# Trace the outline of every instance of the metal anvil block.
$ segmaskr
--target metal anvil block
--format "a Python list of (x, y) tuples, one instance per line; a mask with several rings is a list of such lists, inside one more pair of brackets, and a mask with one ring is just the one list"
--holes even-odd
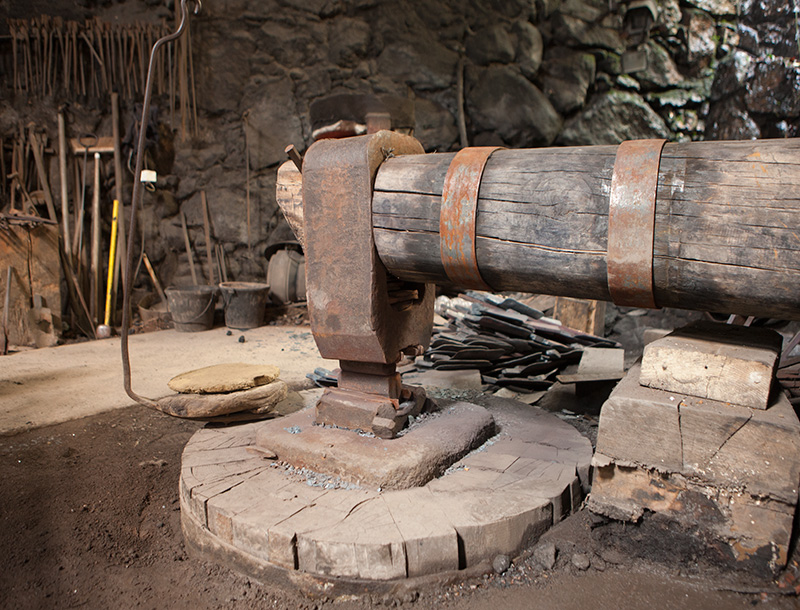
[[(339, 140), (320, 140), (309, 149), (303, 161), (303, 198), (308, 308), (314, 337), (322, 357), (343, 360), (343, 374), (338, 392), (326, 392), (321, 403), (336, 401), (336, 408), (321, 409), (330, 413), (342, 413), (348, 401), (358, 398), (355, 394), (345, 401), (340, 392), (365, 392), (363, 375), (348, 375), (348, 371), (356, 373), (370, 373), (353, 364), (395, 365), (404, 353), (420, 354), (430, 341), (435, 293), (434, 284), (413, 284), (418, 296), (410, 306), (399, 307), (391, 304), (388, 283), (391, 277), (380, 260), (374, 243), (372, 224), (372, 196), (374, 179), (380, 165), (387, 157), (408, 154), (424, 154), (423, 148), (414, 138), (382, 130), (376, 134)], [(372, 388), (387, 388), (385, 399), (396, 400), (396, 379), (393, 365), (377, 372), (390, 378), (384, 383), (376, 381)], [(336, 416), (328, 422), (348, 428), (348, 417)], [(348, 377), (353, 380), (353, 388), (348, 388)], [(386, 419), (382, 409), (380, 418)]]

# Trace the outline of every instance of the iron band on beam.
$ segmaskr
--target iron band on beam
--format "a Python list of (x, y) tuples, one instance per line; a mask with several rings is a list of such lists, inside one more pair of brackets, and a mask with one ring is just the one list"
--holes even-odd
[(463, 149), (457, 153), (450, 164), (444, 181), (439, 225), (441, 258), (447, 276), (454, 284), (461, 287), (482, 290), (492, 290), (482, 277), (478, 268), (475, 243), (476, 235), (476, 221), (480, 184), (485, 165), (492, 153), (502, 147), (474, 147)]
[(616, 305), (649, 308), (656, 308), (653, 290), (653, 252), (656, 196), (661, 153), (666, 140), (660, 139), (625, 141), (618, 148), (614, 166), (609, 204), (607, 248), (607, 281), (612, 300)]

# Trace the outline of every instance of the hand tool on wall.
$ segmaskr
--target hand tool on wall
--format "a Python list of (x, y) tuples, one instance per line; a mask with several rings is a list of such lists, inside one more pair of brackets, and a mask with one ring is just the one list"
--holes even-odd
[(90, 296), (91, 300), (90, 307), (94, 322), (98, 323), (100, 307), (99, 301), (100, 291), (100, 152), (94, 152), (94, 180), (92, 210), (91, 249), (90, 278)]
[(57, 221), (57, 217), (47, 174), (44, 164), (43, 153), (44, 143), (40, 141), (34, 130), (34, 126), (32, 124), (29, 129), (29, 137), (39, 179), (44, 195), (50, 220)]
[(187, 257), (194, 286), (198, 284), (198, 280), (193, 258), (192, 248), (185, 216), (182, 210), (180, 214), (181, 223)]
[(201, 199), (203, 211), (204, 230), (204, 234), (206, 245), (207, 264), (208, 274), (208, 285), (216, 285), (214, 274), (214, 263), (212, 255), (212, 249), (210, 229), (210, 220), (206, 193), (203, 189), (201, 192)]
[(85, 202), (86, 178), (88, 167), (88, 161), (89, 149), (93, 146), (97, 144), (99, 140), (97, 136), (93, 134), (79, 136), (78, 142), (83, 146), (83, 168), (81, 174), (81, 183), (80, 200), (73, 240), (72, 250), (77, 260), (79, 260), (82, 248), (83, 236), (83, 225), (85, 213)]
[(122, 159), (119, 125), (119, 95), (114, 91), (111, 95), (112, 113), (112, 134), (114, 146), (114, 160), (115, 194), (116, 198), (119, 202), (117, 241), (114, 279), (112, 305), (112, 318), (114, 318), (114, 308), (120, 277), (125, 278), (125, 267), (123, 263), (126, 259), (127, 250), (125, 237), (126, 233), (124, 211)]
[(71, 244), (69, 239), (70, 233), (69, 210), (68, 191), (66, 130), (63, 109), (60, 109), (58, 115), (59, 161), (59, 168), (61, 199), (62, 225), (62, 242), (64, 250), (68, 260), (71, 258)]
[(2, 354), (5, 355), (8, 353), (8, 322), (10, 303), (10, 291), (13, 267), (9, 266), (7, 271), (5, 291), (3, 321), (3, 333)]
[(117, 232), (118, 223), (119, 199), (114, 199), (113, 205), (109, 254), (105, 306), (104, 322), (97, 327), (96, 335), (98, 339), (107, 338), (111, 336), (110, 320), (112, 308), (112, 293), (114, 273), (114, 265), (116, 258)]
[(142, 257), (148, 273), (162, 303), (167, 304), (167, 298), (164, 290), (146, 253), (143, 252)]

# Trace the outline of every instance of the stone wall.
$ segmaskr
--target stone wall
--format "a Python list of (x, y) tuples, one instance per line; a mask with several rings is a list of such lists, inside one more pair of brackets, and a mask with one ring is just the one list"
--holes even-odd
[[(620, 57), (626, 48), (621, 8), (599, 0), (206, 0), (201, 16), (192, 18), (193, 60), (199, 116), (198, 135), (182, 140), (162, 122), (160, 143), (154, 153), (160, 175), (157, 191), (146, 194), (142, 214), (146, 248), (167, 284), (189, 276), (178, 211), (185, 213), (196, 252), (204, 253), (200, 191), (207, 192), (214, 238), (224, 245), (232, 279), (263, 279), (265, 270), (264, 249), (281, 218), (274, 199), (276, 169), (290, 143), (302, 151), (311, 144), (310, 103), (336, 93), (366, 93), (414, 99), (416, 135), (428, 151), (447, 151), (459, 148), (457, 75), (463, 65), (464, 109), (469, 144), (520, 147), (617, 143), (630, 138), (664, 137), (676, 140), (796, 136), (800, 109), (796, 0), (659, 0), (656, 24), (642, 50), (648, 61), (644, 71), (623, 74)], [(173, 11), (152, 0), (125, 0), (110, 5), (85, 0), (82, 6), (54, 1), (50, 10), (67, 18), (94, 15), (111, 21), (127, 14), (142, 18), (170, 18)], [(55, 107), (62, 99), (29, 100), (11, 96), (9, 80), (4, 76), (0, 128), (6, 135), (35, 115), (55, 138)], [(68, 117), (73, 131), (110, 132), (107, 100), (72, 100)], [(123, 120), (130, 123), (134, 100), (123, 100)], [(32, 17), (12, 2), (11, 17)], [(248, 248), (248, 189), (250, 221)], [(7, 45), (3, 61), (9, 66)]]

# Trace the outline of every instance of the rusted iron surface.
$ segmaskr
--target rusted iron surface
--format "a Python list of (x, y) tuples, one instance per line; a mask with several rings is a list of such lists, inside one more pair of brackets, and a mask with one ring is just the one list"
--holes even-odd
[(456, 286), (483, 290), (491, 290), (482, 277), (478, 267), (475, 245), (475, 239), (478, 199), (481, 179), (486, 163), (493, 152), (501, 147), (475, 147), (463, 149), (456, 154), (451, 163), (446, 174), (443, 188), (439, 226), (441, 258), (447, 276)]
[(327, 390), (317, 405), (317, 422), (370, 431), (383, 438), (391, 438), (401, 429), (410, 414), (422, 408), (426, 399), (415, 390), (402, 387), (394, 366), (404, 352), (420, 353), (428, 344), (431, 336), (435, 290), (433, 285), (414, 284), (419, 296), (401, 309), (392, 305), (389, 288), (392, 280), (376, 253), (372, 231), (372, 185), (379, 166), (389, 156), (424, 153), (422, 146), (414, 138), (382, 130), (376, 134), (341, 140), (321, 140), (310, 148), (303, 160), (303, 190), (308, 306), (314, 337), (322, 357), (341, 360), (340, 388)]
[(650, 308), (656, 308), (653, 292), (653, 252), (656, 194), (661, 153), (666, 139), (624, 141), (618, 149), (614, 166), (609, 204), (607, 256), (608, 287), (613, 301), (616, 305)]
[(318, 402), (315, 411), (315, 423), (322, 425), (332, 425), (342, 428), (372, 432), (375, 436), (386, 439), (394, 438), (407, 422), (409, 416), (415, 416), (428, 407), (428, 401), (425, 390), (420, 387), (402, 386), (398, 396), (393, 399), (382, 394), (350, 388), (327, 388)]
[(379, 166), (388, 155), (423, 154), (423, 148), (415, 139), (392, 132), (383, 131), (373, 135), (337, 140), (322, 140), (314, 144), (305, 155), (303, 165), (303, 187), (308, 307), (314, 336), (322, 356), (326, 358), (361, 362), (396, 363), (404, 350), (427, 346), (431, 334), (434, 291), (433, 285), (419, 285), (420, 299), (407, 309), (400, 311), (390, 305), (387, 285), (390, 277), (377, 255), (373, 239), (371, 205), (373, 180)]

